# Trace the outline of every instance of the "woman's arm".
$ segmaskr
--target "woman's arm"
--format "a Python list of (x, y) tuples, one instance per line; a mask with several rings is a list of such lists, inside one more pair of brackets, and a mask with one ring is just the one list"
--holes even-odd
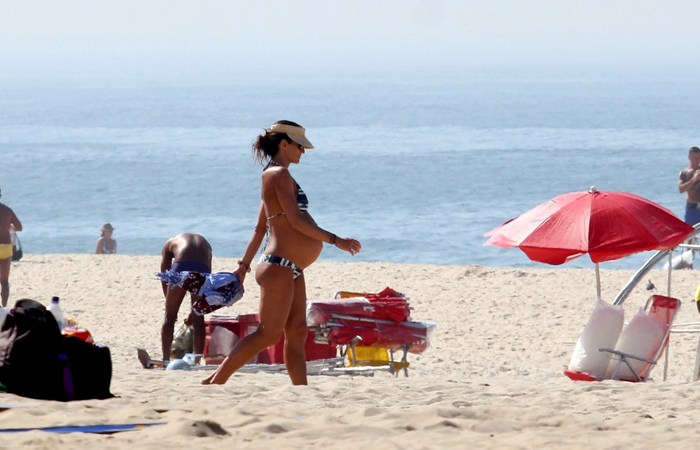
[(253, 259), (258, 251), (266, 233), (266, 218), (265, 214), (264, 203), (261, 202), (258, 218), (253, 234), (247, 246), (244, 254), (240, 261), (239, 268), (235, 271), (242, 283), (249, 269)]
[(97, 240), (95, 251), (95, 254), (102, 254), (102, 245), (103, 239), (102, 237)]
[(342, 250), (347, 251), (353, 255), (358, 252), (361, 248), (359, 241), (348, 238), (341, 238), (332, 233), (321, 228), (306, 216), (301, 213), (296, 200), (296, 193), (294, 187), (294, 182), (288, 170), (278, 170), (274, 171), (270, 171), (267, 179), (274, 190), (278, 200), (291, 226), (297, 231), (317, 240), (335, 245)]

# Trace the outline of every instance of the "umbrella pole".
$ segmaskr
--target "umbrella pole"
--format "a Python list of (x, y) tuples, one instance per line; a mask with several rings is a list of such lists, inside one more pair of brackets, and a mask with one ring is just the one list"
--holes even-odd
[(601, 299), (601, 285), (600, 278), (599, 263), (596, 262), (595, 265), (596, 281), (596, 285), (597, 299)]
[(672, 272), (672, 268), (673, 252), (674, 251), (670, 250), (668, 251), (669, 257), (668, 267), (667, 288), (667, 296), (671, 298), (671, 286)]

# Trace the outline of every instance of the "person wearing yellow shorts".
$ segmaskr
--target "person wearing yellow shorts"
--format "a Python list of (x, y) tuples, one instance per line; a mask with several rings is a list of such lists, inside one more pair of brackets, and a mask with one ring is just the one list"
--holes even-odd
[(11, 244), (0, 244), (0, 260), (3, 260), (7, 258), (11, 258), (13, 254), (13, 245)]
[(12, 209), (0, 202), (0, 286), (1, 306), (6, 306), (9, 298), (9, 276), (13, 252), (13, 247), (10, 232), (11, 228), (15, 231), (22, 231), (22, 225)]

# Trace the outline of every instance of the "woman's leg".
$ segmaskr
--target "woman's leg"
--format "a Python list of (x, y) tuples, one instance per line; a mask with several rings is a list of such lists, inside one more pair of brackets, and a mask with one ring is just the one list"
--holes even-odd
[(256, 280), (260, 286), (260, 322), (256, 331), (238, 341), (227, 357), (211, 376), (201, 382), (204, 384), (224, 384), (233, 373), (248, 362), (261, 351), (279, 341), (288, 317), (293, 298), (293, 275), (291, 269), (267, 263), (261, 263), (256, 271)]
[(284, 327), (285, 335), (284, 357), (286, 366), (291, 380), (294, 385), (304, 385), (308, 384), (307, 377), (305, 351), (305, 345), (308, 333), (306, 323), (306, 295), (304, 275), (302, 273), (294, 282), (294, 295), (287, 321)]

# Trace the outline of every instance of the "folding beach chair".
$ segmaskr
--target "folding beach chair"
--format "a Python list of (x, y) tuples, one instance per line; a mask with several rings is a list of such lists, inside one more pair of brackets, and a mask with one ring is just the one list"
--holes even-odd
[(367, 347), (357, 346), (355, 341), (351, 341), (344, 349), (341, 349), (341, 355), (347, 357), (348, 367), (373, 367), (377, 370), (386, 370), (392, 374), (396, 375), (403, 370), (405, 376), (408, 376), (408, 369), (411, 365), (407, 360), (408, 349), (404, 347), (403, 355), (400, 361), (395, 360), (394, 350), (390, 350), (385, 347)]
[[(436, 324), (431, 322), (411, 321), (408, 302), (404, 295), (388, 288), (377, 294), (344, 291), (336, 292), (333, 300), (311, 300), (307, 312), (307, 320), (311, 330), (316, 332), (316, 342), (328, 342), (340, 346), (342, 355), (347, 358), (347, 367), (363, 366), (376, 370), (386, 370), (393, 374), (397, 374), (402, 370), (407, 377), (410, 364), (407, 360), (408, 352), (421, 353), (429, 346), (429, 341)], [(396, 350), (403, 350), (403, 356), (399, 361), (395, 356)]]
[[(618, 348), (626, 343), (630, 344), (643, 354), (634, 354), (611, 348), (600, 348), (599, 351), (609, 353), (612, 358), (610, 375), (604, 374), (593, 374), (564, 370), (565, 375), (573, 380), (588, 381), (599, 381), (608, 379), (638, 382), (643, 382), (648, 380), (651, 371), (667, 348), (672, 326), (681, 305), (681, 301), (677, 299), (660, 295), (652, 295), (645, 304), (646, 320), (635, 328), (634, 319), (624, 328), (618, 343)], [(636, 332), (634, 336), (629, 335)], [(626, 340), (626, 331), (628, 335)]]
[[(357, 346), (359, 339), (353, 339), (345, 348), (341, 348), (341, 355), (346, 356), (350, 367), (366, 366), (375, 367), (380, 369), (386, 367), (390, 373), (395, 374), (402, 370), (407, 377), (410, 364), (407, 360), (408, 349), (406, 344), (402, 347), (403, 355), (400, 361), (395, 361), (394, 354), (394, 350), (390, 350), (386, 347), (368, 346)], [(364, 297), (368, 295), (366, 292), (362, 293), (346, 291), (338, 291), (333, 297), (343, 299), (360, 297)]]

